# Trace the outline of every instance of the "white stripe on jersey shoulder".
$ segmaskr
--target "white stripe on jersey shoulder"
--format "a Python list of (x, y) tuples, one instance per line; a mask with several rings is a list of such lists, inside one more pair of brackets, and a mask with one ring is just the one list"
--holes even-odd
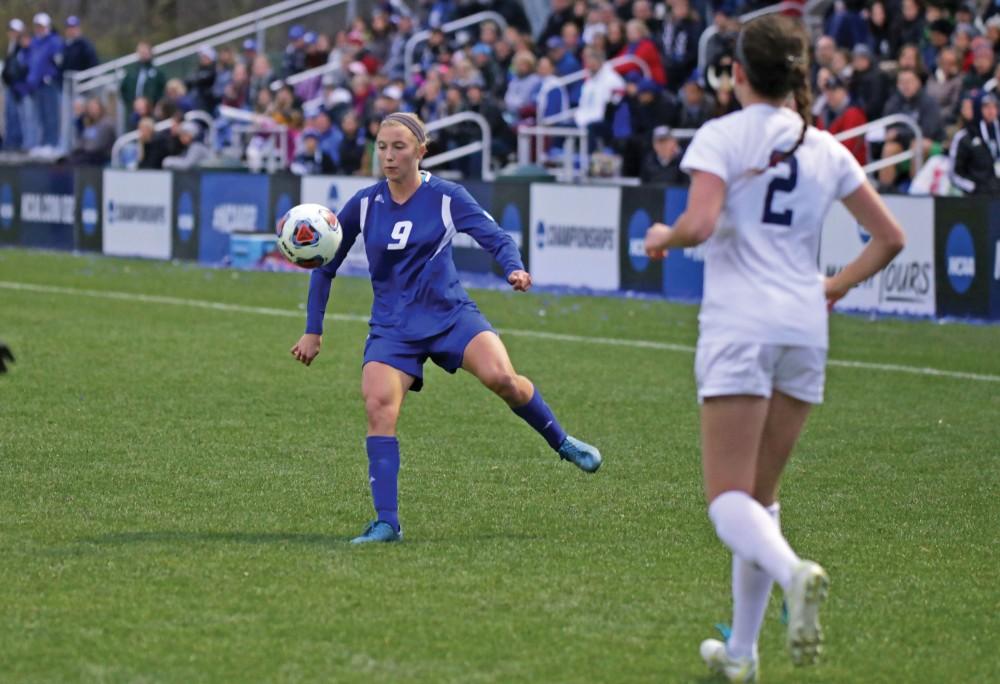
[(437, 256), (450, 242), (457, 232), (453, 220), (450, 207), (452, 199), (448, 194), (442, 194), (441, 216), (445, 229), (445, 233), (431, 259)]
[(419, 174), (421, 178), (421, 182), (424, 183), (428, 182), (432, 176), (431, 172), (424, 170), (419, 170)]
[(365, 225), (369, 204), (369, 198), (366, 196), (361, 198), (360, 205), (360, 232), (364, 234)]

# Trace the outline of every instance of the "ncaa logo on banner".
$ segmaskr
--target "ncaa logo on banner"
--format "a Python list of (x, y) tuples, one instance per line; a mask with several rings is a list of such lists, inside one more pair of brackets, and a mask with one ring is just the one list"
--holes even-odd
[(630, 262), (634, 270), (638, 272), (645, 271), (649, 264), (649, 259), (645, 252), (644, 243), (646, 231), (653, 223), (648, 213), (643, 209), (638, 209), (633, 214), (628, 226), (628, 246)]
[(335, 182), (329, 186), (327, 197), (327, 206), (336, 214), (339, 210), (339, 191)]
[(178, 202), (177, 220), (178, 234), (181, 241), (186, 243), (190, 240), (195, 226), (195, 216), (192, 196), (190, 192), (185, 191), (180, 194)]
[(12, 226), (15, 213), (15, 209), (12, 188), (10, 184), (5, 183), (0, 186), (0, 226), (4, 229), (8, 229)]
[(88, 236), (94, 236), (97, 229), (99, 214), (96, 193), (92, 186), (86, 186), (82, 194), (81, 205), (81, 222), (84, 234)]
[(545, 248), (545, 242), (546, 230), (545, 225), (543, 221), (539, 221), (537, 225), (536, 234), (536, 244), (539, 249)]
[(975, 276), (975, 255), (973, 239), (967, 227), (960, 223), (954, 225), (948, 235), (945, 254), (948, 280), (954, 291), (959, 294), (963, 294), (970, 288)]

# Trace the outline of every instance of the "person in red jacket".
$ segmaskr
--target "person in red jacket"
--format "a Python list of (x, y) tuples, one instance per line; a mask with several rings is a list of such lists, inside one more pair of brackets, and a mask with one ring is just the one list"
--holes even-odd
[[(650, 37), (649, 29), (643, 21), (634, 18), (626, 23), (626, 45), (615, 57), (630, 54), (644, 61), (649, 69), (650, 77), (661, 86), (665, 86), (667, 82), (666, 74), (658, 48)], [(640, 71), (639, 67), (631, 63), (627, 63), (618, 66), (616, 70), (624, 76), (633, 71)]]
[[(818, 129), (828, 131), (833, 135), (867, 123), (867, 118), (863, 110), (852, 101), (844, 81), (836, 75), (829, 75), (821, 87), (826, 98), (826, 104), (814, 123)], [(861, 165), (865, 165), (867, 161), (867, 152), (864, 134), (841, 141), (843, 145), (849, 150)]]

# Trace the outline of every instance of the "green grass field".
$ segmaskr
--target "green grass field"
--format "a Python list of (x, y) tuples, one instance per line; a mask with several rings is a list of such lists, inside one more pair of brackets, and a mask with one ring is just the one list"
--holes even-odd
[[(333, 294), (323, 353), (310, 369), (296, 364), (287, 352), (302, 330), (305, 275), (204, 270), (197, 266), (0, 249), (0, 334), (18, 354), (12, 372), (0, 378), (0, 682), (710, 682), (696, 651), (715, 623), (729, 620), (729, 558), (710, 528), (701, 494), (697, 416), (692, 369), (697, 309), (665, 302), (474, 291), (482, 310), (503, 331), (517, 369), (536, 381), (568, 430), (601, 447), (606, 465), (591, 477), (558, 460), (535, 434), (471, 377), (428, 367), (426, 390), (407, 399), (400, 428), (403, 544), (357, 549), (347, 544), (370, 517), (359, 365), (371, 290), (363, 279), (338, 279)], [(827, 653), (819, 667), (796, 670), (784, 652), (779, 591), (773, 597), (761, 642), (762, 682), (998, 682), (1000, 672), (1000, 327), (836, 317), (832, 322), (832, 359), (905, 368), (830, 366), (826, 404), (814, 412), (784, 482), (782, 524), (797, 551), (826, 565), (833, 583), (825, 615)], [(932, 368), (981, 377), (919, 375), (906, 368)]]

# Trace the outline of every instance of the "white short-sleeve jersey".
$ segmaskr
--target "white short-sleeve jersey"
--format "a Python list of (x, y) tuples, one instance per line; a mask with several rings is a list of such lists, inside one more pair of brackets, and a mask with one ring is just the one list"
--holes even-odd
[(768, 168), (772, 154), (792, 149), (804, 125), (797, 112), (764, 104), (756, 104), (706, 123), (698, 130), (683, 158), (681, 168), (686, 171), (704, 171), (719, 176), (726, 184), (726, 198), (714, 233), (705, 244), (704, 294), (699, 319), (701, 340), (723, 342), (747, 342), (827, 348), (828, 343), (826, 303), (817, 259), (823, 219), (833, 201), (849, 195), (865, 181), (865, 174), (851, 153), (828, 133), (810, 127), (802, 144), (789, 159)]

